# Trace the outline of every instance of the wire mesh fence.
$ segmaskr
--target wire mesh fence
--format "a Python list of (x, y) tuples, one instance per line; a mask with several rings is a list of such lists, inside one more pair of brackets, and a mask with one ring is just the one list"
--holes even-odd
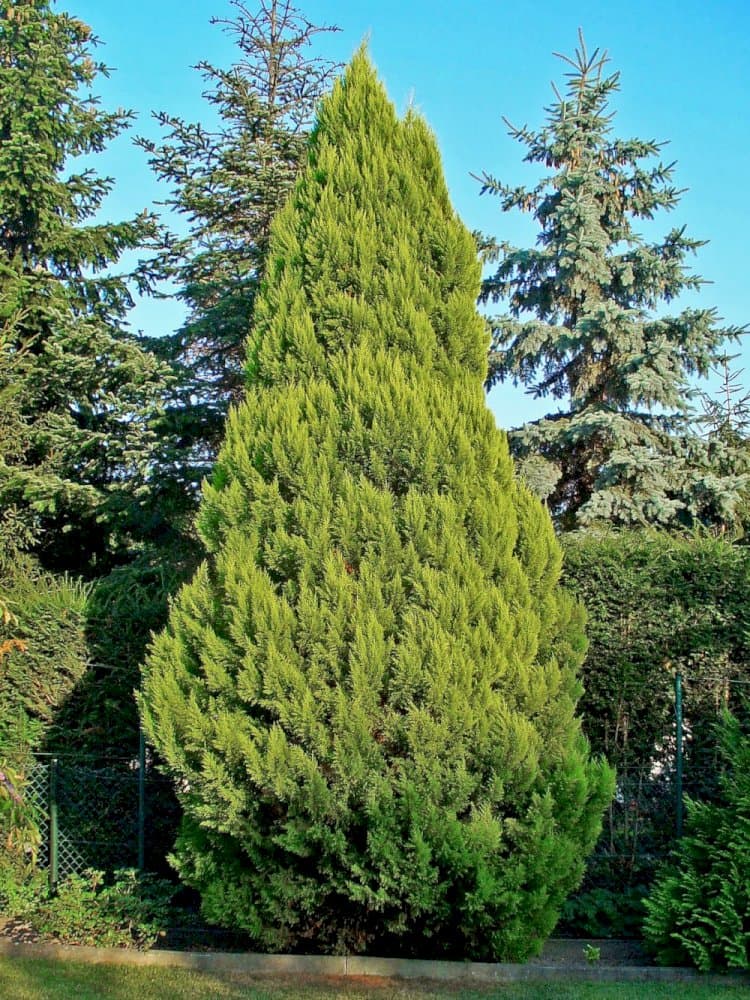
[(164, 869), (176, 828), (178, 809), (169, 781), (139, 757), (98, 759), (72, 755), (39, 754), (35, 756), (25, 779), (25, 797), (34, 812), (41, 836), (38, 852), (38, 864), (49, 871), (51, 884), (70, 874), (79, 874), (88, 869), (111, 871), (119, 868)]
[[(170, 781), (158, 771), (143, 747), (138, 755), (120, 758), (90, 758), (69, 754), (37, 754), (25, 776), (25, 795), (36, 816), (41, 836), (37, 863), (48, 870), (51, 883), (90, 868), (107, 871), (131, 867), (166, 874), (170, 871), (167, 859), (176, 835), (180, 812)], [(618, 767), (616, 793), (604, 816), (602, 835), (588, 862), (583, 884), (568, 908), (570, 927), (580, 932), (583, 919), (591, 918), (589, 930), (606, 931), (608, 919), (614, 930), (629, 933), (629, 905), (635, 915), (660, 863), (670, 854), (680, 832), (683, 797), (713, 798), (718, 786), (720, 764), (704, 746), (690, 741), (685, 754), (679, 740), (668, 741), (648, 763)], [(596, 906), (609, 907), (609, 915), (591, 915)]]
[[(111, 870), (121, 867), (161, 867), (176, 827), (177, 807), (169, 780), (147, 764), (143, 774), (138, 758), (92, 760), (74, 755), (37, 755), (25, 778), (25, 794), (36, 815), (42, 837), (37, 861), (44, 868), (56, 866), (58, 877), (92, 868)], [(652, 767), (634, 767), (618, 772), (616, 793), (604, 816), (602, 834), (589, 868), (620, 870), (620, 880), (650, 869), (668, 854), (676, 838), (677, 790), (674, 773), (656, 773)], [(707, 769), (701, 768), (696, 782), (704, 790), (709, 783)]]
[[(659, 739), (650, 742), (640, 754), (622, 742), (613, 756), (616, 769), (616, 792), (604, 816), (601, 836), (587, 863), (584, 878), (578, 891), (566, 902), (558, 932), (597, 936), (640, 936), (645, 911), (644, 901), (660, 865), (669, 858), (682, 835), (687, 800), (716, 801), (720, 794), (721, 776), (725, 765), (716, 743), (716, 724), (724, 708), (740, 713), (747, 712), (738, 693), (745, 681), (726, 680), (721, 697), (709, 700), (697, 684), (689, 686), (686, 707), (682, 673), (674, 674), (671, 728), (668, 719)], [(638, 715), (633, 710), (631, 723), (637, 727)]]

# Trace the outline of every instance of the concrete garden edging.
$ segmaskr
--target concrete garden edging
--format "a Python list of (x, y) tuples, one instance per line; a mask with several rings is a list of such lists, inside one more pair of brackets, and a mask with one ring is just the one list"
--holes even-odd
[(0, 940), (0, 957), (70, 961), (97, 964), (180, 968), (194, 971), (268, 977), (281, 976), (382, 978), (431, 980), (464, 984), (555, 982), (627, 983), (638, 982), (696, 982), (715, 985), (750, 984), (750, 973), (704, 974), (691, 969), (647, 966), (618, 966), (597, 964), (561, 965), (491, 963), (347, 956), (270, 955), (253, 953), (190, 952), (159, 950), (141, 952), (127, 949), (69, 946), (53, 943), (24, 944)]

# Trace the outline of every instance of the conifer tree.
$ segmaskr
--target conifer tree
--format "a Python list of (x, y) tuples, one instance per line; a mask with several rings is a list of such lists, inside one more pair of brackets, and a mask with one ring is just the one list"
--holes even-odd
[(739, 502), (734, 505), (732, 521), (720, 526), (731, 530), (733, 535), (746, 537), (750, 516), (750, 393), (745, 388), (742, 381), (744, 370), (732, 366), (738, 355), (724, 355), (719, 356), (712, 369), (714, 375), (721, 379), (714, 396), (703, 390), (699, 392), (703, 412), (697, 418), (702, 431), (710, 469), (718, 476), (733, 476), (738, 481), (740, 492)]
[(248, 353), (248, 395), (228, 416), (226, 438), (198, 517), (208, 559), (172, 604), (169, 626), (155, 641), (145, 669), (142, 708), (147, 731), (174, 777), (186, 816), (174, 857), (183, 881), (199, 889), (207, 918), (249, 931), (261, 947), (463, 955), (488, 958), (522, 958), (535, 951), (555, 924), (560, 902), (579, 880), (611, 786), (610, 771), (591, 759), (575, 713), (580, 688), (576, 673), (585, 649), (581, 610), (558, 587), (561, 556), (547, 512), (515, 478), (507, 445), (484, 401), (487, 337), (475, 304), (480, 277), (473, 238), (452, 211), (434, 138), (418, 115), (398, 119), (364, 52), (359, 52), (320, 109), (306, 167), (272, 228), (267, 280), (258, 299)]
[(89, 594), (87, 587), (69, 578), (46, 573), (28, 556), (6, 558), (0, 548), (0, 769), (17, 755), (23, 757), (30, 749), (38, 749), (43, 739), (52, 737), (58, 711), (85, 673), (89, 664), (86, 636), (86, 607)]
[(560, 526), (569, 529), (595, 522), (665, 526), (732, 523), (747, 479), (742, 468), (718, 462), (691, 422), (691, 377), (706, 376), (737, 329), (720, 327), (713, 308), (687, 308), (672, 317), (661, 312), (683, 292), (701, 288), (702, 280), (687, 269), (687, 260), (702, 245), (675, 226), (661, 242), (649, 243), (637, 233), (637, 225), (677, 206), (681, 192), (672, 184), (673, 164), (658, 163), (661, 143), (613, 136), (609, 100), (619, 88), (619, 74), (606, 75), (607, 53), (588, 55), (582, 35), (574, 60), (561, 56), (570, 67), (565, 95), (558, 93), (541, 130), (510, 127), (510, 135), (526, 147), (525, 161), (551, 171), (532, 188), (508, 186), (485, 173), (482, 189), (499, 197), (502, 210), (531, 212), (540, 229), (535, 248), (516, 248), (506, 243), (490, 244), (489, 257), (499, 258), (498, 270), (484, 282), (482, 300), (506, 301), (510, 312), (495, 321), (488, 384), (511, 379), (537, 398), (558, 401), (560, 409), (510, 432), (511, 447), (525, 477), (547, 501)]
[(750, 391), (747, 391), (741, 380), (745, 370), (732, 367), (731, 362), (735, 361), (739, 355), (720, 355), (713, 367), (713, 374), (719, 377), (720, 383), (714, 396), (705, 391), (700, 392), (703, 411), (699, 419), (707, 435), (714, 440), (719, 440), (728, 445), (741, 446), (746, 443), (750, 434)]
[(261, 0), (251, 7), (238, 0), (231, 0), (233, 19), (212, 19), (237, 42), (238, 61), (227, 70), (203, 62), (198, 65), (208, 88), (205, 93), (210, 118), (219, 119), (215, 128), (162, 112), (155, 117), (167, 134), (161, 142), (140, 138), (156, 175), (172, 189), (164, 203), (185, 220), (188, 232), (183, 236), (169, 234), (155, 264), (159, 276), (177, 287), (177, 296), (188, 308), (187, 320), (173, 336), (161, 339), (159, 349), (177, 369), (170, 399), (168, 418), (162, 431), (173, 444), (166, 459), (192, 495), (204, 476), (210, 472), (222, 439), (228, 405), (241, 395), (246, 338), (268, 248), (271, 220), (288, 196), (300, 166), (318, 100), (330, 82), (336, 66), (310, 52), (318, 34), (339, 29), (313, 25), (289, 0)]
[(127, 125), (130, 115), (124, 111), (104, 112), (88, 91), (106, 67), (94, 60), (92, 31), (77, 18), (53, 10), (48, 0), (0, 0), (0, 391), (15, 409), (15, 419), (0, 444), (0, 521), (14, 519), (17, 537), (23, 536), (52, 565), (78, 570), (84, 551), (91, 562), (122, 546), (148, 491), (153, 434), (149, 421), (163, 391), (163, 374), (154, 356), (122, 328), (132, 299), (126, 279), (111, 272), (123, 252), (144, 247), (155, 235), (155, 222), (145, 214), (121, 223), (93, 221), (113, 183), (88, 166), (76, 172), (76, 158), (97, 153)]

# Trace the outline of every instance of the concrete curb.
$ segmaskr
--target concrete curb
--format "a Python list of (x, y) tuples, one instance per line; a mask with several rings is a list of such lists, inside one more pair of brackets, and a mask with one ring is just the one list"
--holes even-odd
[(750, 984), (750, 973), (704, 974), (691, 969), (641, 966), (517, 964), (395, 959), (360, 956), (329, 956), (273, 955), (250, 953), (190, 952), (154, 950), (143, 952), (125, 949), (70, 946), (52, 943), (22, 944), (0, 940), (0, 957), (73, 961), (97, 964), (179, 968), (202, 972), (242, 974), (263, 977), (287, 976), (416, 979), (459, 983), (465, 985), (494, 983), (571, 982), (614, 983), (655, 982), (696, 982), (708, 985)]

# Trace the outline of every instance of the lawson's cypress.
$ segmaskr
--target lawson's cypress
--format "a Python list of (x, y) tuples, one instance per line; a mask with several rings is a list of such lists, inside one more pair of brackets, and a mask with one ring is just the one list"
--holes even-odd
[(142, 704), (147, 730), (175, 777), (186, 815), (174, 857), (183, 880), (199, 889), (207, 918), (249, 931), (263, 948), (522, 958), (536, 950), (554, 925), (562, 898), (579, 880), (612, 784), (610, 771), (591, 759), (574, 710), (581, 690), (575, 675), (585, 648), (581, 609), (557, 587), (561, 556), (547, 512), (515, 478), (507, 446), (484, 401), (486, 329), (474, 306), (480, 278), (473, 239), (451, 208), (434, 138), (418, 115), (398, 119), (365, 54), (360, 51), (321, 108), (306, 167), (273, 229), (265, 286), (259, 298), (249, 346), (247, 399), (231, 412), (213, 481), (205, 490), (199, 521), (208, 559), (174, 603), (168, 628), (156, 639), (146, 669)]

